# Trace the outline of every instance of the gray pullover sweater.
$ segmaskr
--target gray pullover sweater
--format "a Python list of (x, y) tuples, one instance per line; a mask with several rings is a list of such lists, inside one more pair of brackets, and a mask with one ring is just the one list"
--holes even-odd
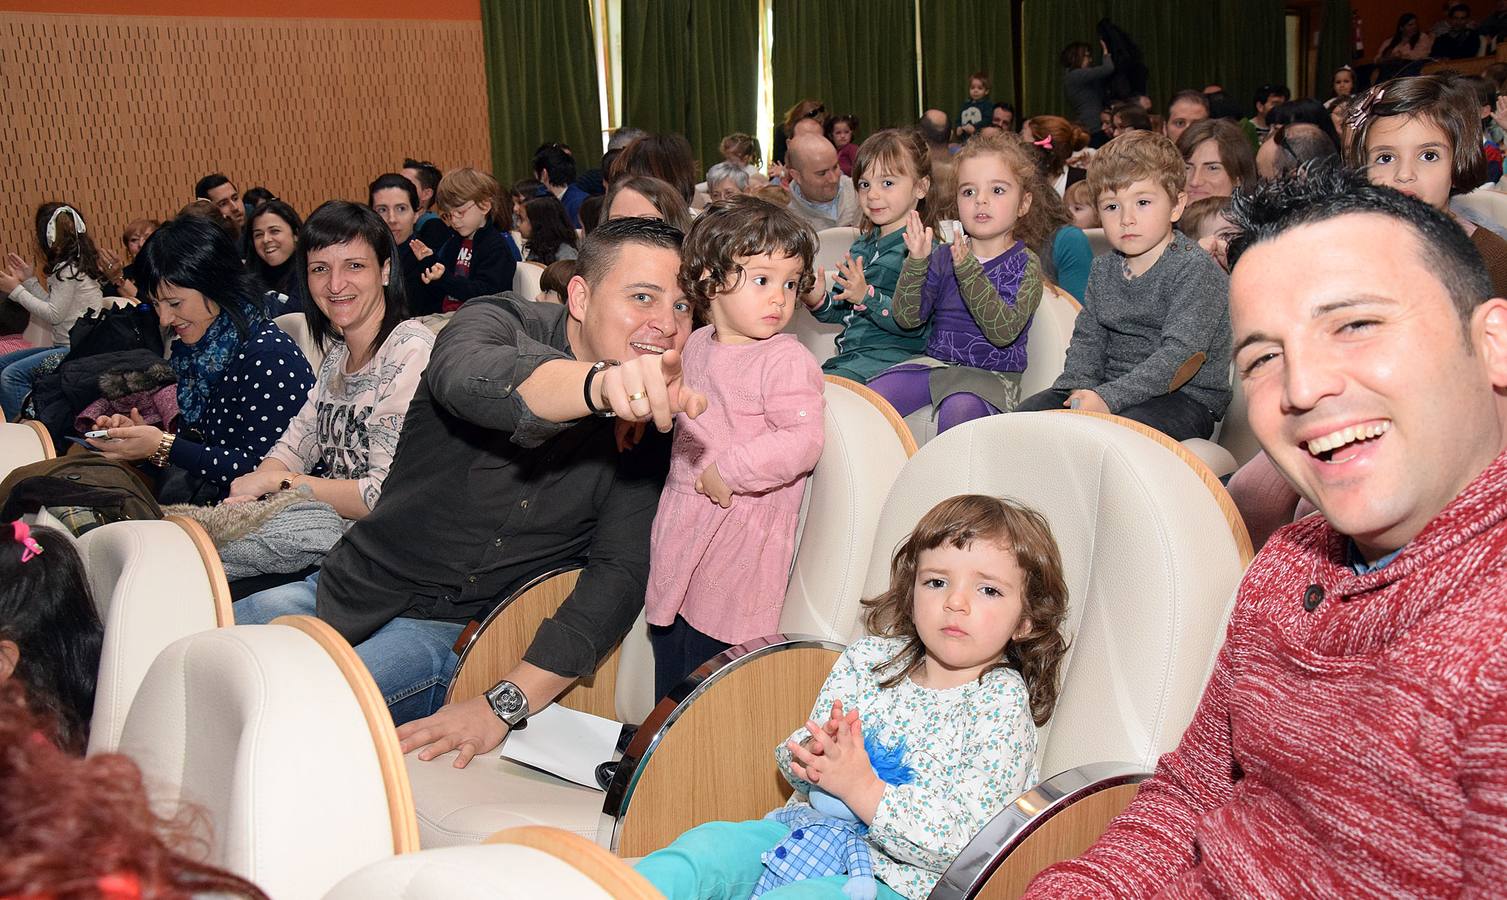
[(1206, 361), (1180, 390), (1221, 418), (1230, 400), (1231, 330), (1228, 307), (1228, 276), (1195, 241), (1176, 231), (1172, 241), (1152, 268), (1134, 280), (1126, 279), (1121, 255), (1109, 252), (1094, 259), (1087, 287), (1085, 305), (1077, 318), (1063, 373), (1053, 385), (1057, 390), (1093, 389), (1114, 413), (1166, 393), (1179, 369), (1198, 352), (1206, 353)]

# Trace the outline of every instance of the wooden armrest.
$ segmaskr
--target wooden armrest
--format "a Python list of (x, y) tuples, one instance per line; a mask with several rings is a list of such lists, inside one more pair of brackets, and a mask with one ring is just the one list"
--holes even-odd
[[(460, 658), (446, 695), (446, 704), (479, 696), (509, 674), (522, 659), (543, 621), (551, 617), (574, 589), (581, 571), (577, 566), (547, 572), (524, 584), (505, 599), (481, 622), (459, 654)], [(579, 680), (555, 701), (570, 708), (609, 718), (617, 718), (615, 694), (620, 647), (616, 647), (602, 662), (592, 677)]]
[(560, 859), (593, 881), (612, 897), (624, 900), (662, 900), (663, 895), (625, 862), (580, 835), (559, 829), (543, 826), (520, 826), (496, 832), (484, 840), (483, 844), (512, 844), (529, 847)]
[(1151, 774), (1129, 763), (1092, 763), (1057, 774), (1021, 794), (974, 837), (940, 878), (927, 900), (1004, 900), (1021, 896), (1034, 877), (1050, 865), (1081, 855), (1101, 836), (1110, 821), (1132, 801), (1140, 784)]
[(45, 426), (40, 421), (25, 419), (19, 423), (32, 429), (41, 445), (44, 460), (56, 458), (56, 450), (51, 435)]
[(664, 847), (686, 830), (709, 821), (757, 819), (786, 802), (792, 791), (774, 763), (774, 748), (808, 719), (814, 699), (843, 649), (841, 645), (813, 637), (778, 635), (739, 644), (705, 664), (659, 703), (626, 750), (603, 806), (602, 833), (611, 832), (610, 848), (621, 857), (639, 857)]

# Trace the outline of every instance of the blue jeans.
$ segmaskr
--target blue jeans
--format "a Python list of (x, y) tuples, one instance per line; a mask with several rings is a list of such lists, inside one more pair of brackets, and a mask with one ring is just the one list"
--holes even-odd
[(66, 355), (68, 347), (47, 347), (43, 348), (27, 348), (0, 356), (0, 407), (7, 422), (18, 418), (25, 399), (32, 387), (32, 372), (50, 357)]
[[(790, 832), (786, 824), (764, 819), (741, 822), (711, 822), (686, 831), (670, 845), (643, 858), (634, 868), (670, 900), (747, 900), (765, 871), (760, 856), (777, 845)], [(771, 900), (800, 900), (804, 898), (832, 898), (846, 900), (842, 888), (848, 876), (828, 876), (783, 885), (760, 895)], [(880, 881), (877, 885), (877, 900), (904, 900), (899, 894)]]
[[(432, 714), (443, 705), (445, 694), (458, 662), (453, 646), (465, 626), (459, 624), (399, 617), (392, 620), (354, 648), (374, 679), (397, 725)], [(234, 616), (237, 624), (265, 624), (282, 615), (316, 615), (316, 598), (319, 572), (302, 581), (279, 586), (254, 594), (234, 603)]]

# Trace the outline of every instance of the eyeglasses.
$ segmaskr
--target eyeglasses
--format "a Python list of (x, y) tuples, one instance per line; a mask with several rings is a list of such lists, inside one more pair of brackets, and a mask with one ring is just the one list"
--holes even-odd
[(813, 119), (821, 117), (825, 113), (825, 109), (824, 105), (819, 105), (804, 115), (803, 118)]
[(468, 201), (460, 206), (447, 210), (443, 211), (443, 217), (451, 220), (459, 218), (465, 215), (475, 205), (473, 201)]

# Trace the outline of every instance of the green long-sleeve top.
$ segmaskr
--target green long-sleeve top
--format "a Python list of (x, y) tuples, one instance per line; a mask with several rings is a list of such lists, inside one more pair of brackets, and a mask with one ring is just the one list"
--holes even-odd
[(854, 241), (849, 252), (853, 258), (862, 260), (864, 276), (871, 291), (866, 297), (850, 298), (836, 292), (841, 288), (831, 290), (812, 314), (820, 321), (845, 326), (836, 341), (838, 353), (822, 365), (825, 372), (865, 382), (889, 368), (922, 354), (927, 332), (923, 327), (901, 327), (895, 320), (892, 304), (899, 275), (906, 256), (903, 229), (881, 238), (879, 228), (874, 228)]

